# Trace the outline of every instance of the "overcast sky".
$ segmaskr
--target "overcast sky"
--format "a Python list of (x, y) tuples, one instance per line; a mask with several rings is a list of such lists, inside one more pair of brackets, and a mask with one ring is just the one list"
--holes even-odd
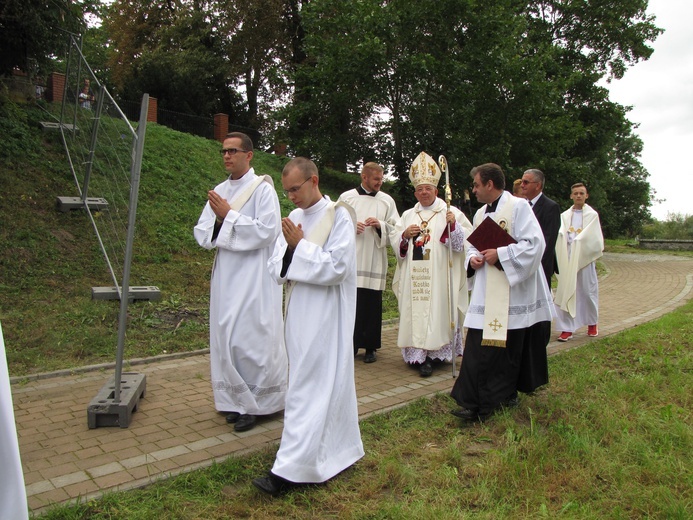
[(641, 161), (650, 174), (649, 183), (657, 191), (657, 199), (667, 199), (660, 204), (654, 204), (651, 209), (652, 215), (659, 220), (665, 220), (670, 212), (693, 215), (693, 112), (693, 32), (690, 25), (693, 20), (693, 0), (649, 0), (648, 12), (656, 16), (655, 24), (666, 31), (653, 43), (654, 53), (648, 61), (642, 62), (629, 69), (623, 78), (608, 85), (612, 100), (620, 104), (634, 107), (628, 116), (629, 120), (640, 125), (635, 131), (645, 143)]

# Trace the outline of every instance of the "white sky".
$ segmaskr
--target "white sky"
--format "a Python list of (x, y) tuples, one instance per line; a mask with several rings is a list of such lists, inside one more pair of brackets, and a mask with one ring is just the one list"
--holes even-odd
[(629, 120), (639, 125), (635, 132), (645, 142), (641, 162), (650, 174), (649, 183), (656, 192), (656, 199), (667, 199), (651, 207), (652, 216), (665, 221), (669, 213), (693, 214), (693, 169), (688, 152), (693, 151), (693, 32), (690, 25), (693, 20), (693, 0), (649, 0), (648, 13), (656, 15), (655, 25), (666, 30), (653, 44), (654, 52), (649, 60), (639, 63), (627, 71), (623, 79), (614, 81), (608, 86), (611, 100), (623, 105), (634, 107), (628, 115)]

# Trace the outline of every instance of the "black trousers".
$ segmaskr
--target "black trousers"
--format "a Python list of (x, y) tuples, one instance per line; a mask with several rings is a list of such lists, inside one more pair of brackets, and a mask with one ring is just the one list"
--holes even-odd
[(357, 288), (357, 299), (354, 331), (353, 338), (354, 353), (356, 354), (359, 348), (370, 350), (378, 350), (381, 346), (382, 312), (382, 291), (361, 288)]
[(518, 379), (517, 390), (526, 393), (531, 392), (548, 383), (549, 378), (548, 371), (548, 361), (546, 348), (550, 340), (551, 328), (551, 321), (545, 321), (534, 324), (527, 329), (521, 362), (519, 378)]
[(460, 406), (483, 415), (489, 414), (511, 399), (517, 397), (517, 385), (525, 339), (528, 329), (508, 330), (505, 347), (482, 346), (483, 331), (479, 329), (468, 329), (466, 336), (464, 353), (460, 372), (450, 394)]

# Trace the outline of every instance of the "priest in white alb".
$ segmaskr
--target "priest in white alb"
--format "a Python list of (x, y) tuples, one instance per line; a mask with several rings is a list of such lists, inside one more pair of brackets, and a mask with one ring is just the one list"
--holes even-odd
[(429, 377), (432, 373), (434, 361), (454, 361), (454, 357), (462, 354), (462, 335), (460, 324), (468, 302), (466, 279), (463, 272), (465, 238), (471, 231), (471, 225), (465, 215), (455, 207), (447, 208), (446, 202), (437, 197), (441, 171), (437, 163), (422, 151), (410, 167), (410, 178), (418, 202), (413, 208), (404, 212), (395, 228), (391, 239), (398, 261), (393, 280), (393, 290), (397, 296), (400, 318), (397, 344), (400, 348), (405, 362), (418, 367), (421, 377)]
[(354, 209), (357, 218), (356, 239), (357, 269), (357, 301), (354, 334), (354, 356), (360, 348), (365, 350), (364, 363), (376, 362), (376, 352), (381, 346), (382, 314), (382, 299), (386, 284), (388, 264), (387, 251), (390, 235), (399, 218), (395, 202), (392, 197), (381, 191), (384, 169), (375, 162), (367, 162), (363, 167), (361, 173), (361, 183), (357, 188), (344, 192), (338, 200), (347, 203)]
[(557, 316), (553, 327), (561, 332), (557, 339), (563, 342), (570, 340), (577, 329), (587, 325), (587, 335), (595, 338), (598, 334), (598, 302), (599, 298), (596, 262), (603, 254), (604, 242), (598, 213), (585, 202), (589, 197), (586, 187), (582, 182), (571, 186), (571, 199), (575, 204), (561, 215), (561, 223), (556, 248), (556, 257), (559, 271), (557, 275), (558, 283), (554, 299)]
[(554, 317), (550, 291), (541, 264), (545, 244), (542, 230), (527, 200), (516, 197), (505, 190), (505, 177), (501, 167), (491, 162), (472, 168), (473, 191), (478, 201), (485, 204), (474, 215), (474, 230), (486, 219), (493, 219), (503, 238), (508, 239), (504, 234), (510, 235), (507, 245), (485, 244), (483, 250), (473, 246), (480, 243), (473, 233), (469, 238), (470, 245), (466, 255), (467, 274), (470, 278), (471, 296), (464, 322), (467, 332), (461, 369), (451, 394), (461, 408), (451, 413), (467, 421), (483, 420), (504, 406), (511, 406), (517, 402), (517, 385), (523, 349), (542, 335), (537, 332)]
[(0, 517), (15, 520), (24, 520), (29, 518), (25, 485), (21, 461), (14, 412), (10, 381), (2, 329), (0, 324), (0, 460), (2, 464), (0, 471)]
[(247, 431), (255, 426), (258, 416), (273, 414), (283, 409), (288, 376), (288, 365), (282, 330), (283, 325), (281, 312), (282, 298), (281, 290), (271, 278), (266, 268), (274, 243), (280, 231), (280, 209), (277, 195), (270, 176), (257, 176), (250, 164), (253, 154), (253, 143), (246, 134), (236, 132), (226, 135), (221, 152), (229, 178), (208, 192), (208, 200), (194, 229), (194, 237), (203, 248), (216, 250), (210, 286), (210, 353), (211, 375), (215, 407), (238, 432)]
[(352, 340), (356, 302), (355, 216), (351, 207), (342, 203), (334, 203), (320, 193), (317, 167), (309, 159), (298, 157), (288, 162), (281, 173), (285, 195), (298, 207), (282, 220), (282, 234), (278, 238), (268, 267), (273, 278), (285, 287), (285, 336), (290, 368), (282, 437), (273, 467), (268, 475), (254, 479), (253, 485), (274, 497), (300, 484), (325, 482), (353, 464), (364, 455), (359, 428)]

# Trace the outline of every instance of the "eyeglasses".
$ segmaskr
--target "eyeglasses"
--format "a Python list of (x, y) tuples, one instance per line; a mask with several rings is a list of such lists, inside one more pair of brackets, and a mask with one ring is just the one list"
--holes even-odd
[(297, 193), (303, 186), (304, 184), (312, 179), (312, 176), (311, 176), (298, 186), (295, 186), (285, 190), (283, 190), (284, 195), (286, 196)]
[(524, 179), (522, 179), (521, 182), (522, 185), (525, 185), (533, 183), (537, 183), (540, 181), (531, 181)]
[(232, 155), (232, 156), (239, 152), (246, 153), (250, 152), (248, 151), (250, 150), (246, 150), (234, 148), (222, 148), (220, 151), (221, 155), (223, 156), (227, 154)]

